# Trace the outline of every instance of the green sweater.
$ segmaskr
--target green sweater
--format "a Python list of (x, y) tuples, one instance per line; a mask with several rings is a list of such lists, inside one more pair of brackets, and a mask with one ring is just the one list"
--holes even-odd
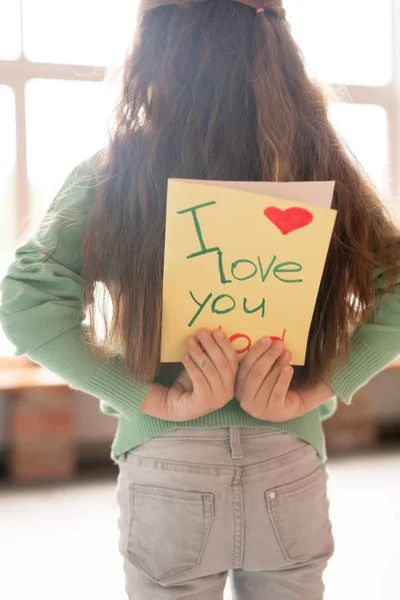
[[(94, 191), (98, 174), (98, 153), (74, 169), (56, 196), (36, 232), (16, 250), (15, 258), (1, 284), (2, 298), (0, 317), (4, 332), (16, 348), (16, 355), (26, 354), (33, 360), (61, 376), (71, 387), (99, 398), (101, 411), (118, 417), (118, 427), (112, 448), (112, 457), (116, 460), (120, 454), (151, 438), (178, 427), (266, 427), (287, 432), (307, 441), (314, 446), (322, 458), (326, 459), (325, 442), (321, 421), (333, 413), (336, 406), (336, 399), (300, 418), (282, 423), (274, 423), (257, 420), (243, 411), (235, 398), (220, 410), (189, 422), (168, 422), (144, 414), (138, 410), (150, 387), (133, 379), (124, 372), (121, 357), (102, 358), (90, 352), (86, 341), (83, 305), (84, 292), (80, 254), (80, 244), (88, 213), (94, 198)], [(382, 296), (374, 322), (357, 330), (353, 339), (351, 352), (347, 362), (335, 371), (330, 383), (337, 396), (348, 404), (356, 391), (400, 353), (400, 283), (394, 291), (385, 290), (385, 272), (376, 273), (375, 283)], [(160, 383), (170, 383), (159, 378)]]

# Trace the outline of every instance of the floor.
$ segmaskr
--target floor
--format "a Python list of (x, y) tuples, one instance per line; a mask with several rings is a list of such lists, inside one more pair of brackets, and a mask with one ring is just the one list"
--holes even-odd
[[(44, 600), (126, 600), (120, 560), (117, 548), (117, 510), (114, 497), (114, 481), (108, 478), (75, 483), (67, 486), (29, 490), (0, 489), (0, 597), (9, 600), (37, 599)], [(326, 573), (327, 590), (325, 600), (394, 600), (400, 598), (400, 452), (337, 460), (329, 463), (331, 512), (336, 540), (336, 553)], [(225, 600), (230, 600), (230, 592), (227, 588)]]

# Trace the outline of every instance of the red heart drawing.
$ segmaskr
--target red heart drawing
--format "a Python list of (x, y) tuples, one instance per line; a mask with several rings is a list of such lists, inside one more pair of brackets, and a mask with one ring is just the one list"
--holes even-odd
[(313, 214), (309, 211), (300, 207), (292, 207), (282, 211), (280, 208), (271, 206), (266, 208), (264, 212), (265, 217), (271, 221), (281, 232), (284, 236), (285, 235), (308, 225), (313, 221)]

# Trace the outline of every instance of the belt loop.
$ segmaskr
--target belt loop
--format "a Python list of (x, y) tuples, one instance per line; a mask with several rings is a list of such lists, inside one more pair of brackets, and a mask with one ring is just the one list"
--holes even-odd
[(230, 442), (231, 454), (231, 459), (243, 459), (243, 455), (242, 451), (240, 435), (240, 427), (229, 427)]

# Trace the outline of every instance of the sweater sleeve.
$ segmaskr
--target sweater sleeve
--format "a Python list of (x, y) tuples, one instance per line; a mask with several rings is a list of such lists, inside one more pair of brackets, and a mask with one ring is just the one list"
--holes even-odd
[(73, 170), (56, 196), (35, 233), (16, 250), (14, 260), (1, 284), (2, 294), (0, 312), (0, 322), (6, 335), (16, 348), (16, 355), (26, 354), (33, 360), (57, 374), (73, 388), (95, 396), (124, 417), (129, 418), (137, 412), (149, 389), (149, 385), (136, 381), (125, 374), (121, 357), (103, 358), (91, 352), (87, 342), (87, 329), (83, 307), (84, 293), (80, 252), (82, 236), (90, 207), (93, 201), (96, 182), (95, 166), (99, 155), (95, 155)]
[(347, 362), (337, 367), (333, 373), (329, 384), (339, 398), (350, 405), (354, 393), (363, 386), (375, 375), (382, 370), (400, 354), (400, 280), (393, 289), (389, 288), (385, 271), (381, 270), (376, 272), (375, 282), (379, 300), (375, 316), (371, 322), (357, 329), (353, 337), (351, 350)]

